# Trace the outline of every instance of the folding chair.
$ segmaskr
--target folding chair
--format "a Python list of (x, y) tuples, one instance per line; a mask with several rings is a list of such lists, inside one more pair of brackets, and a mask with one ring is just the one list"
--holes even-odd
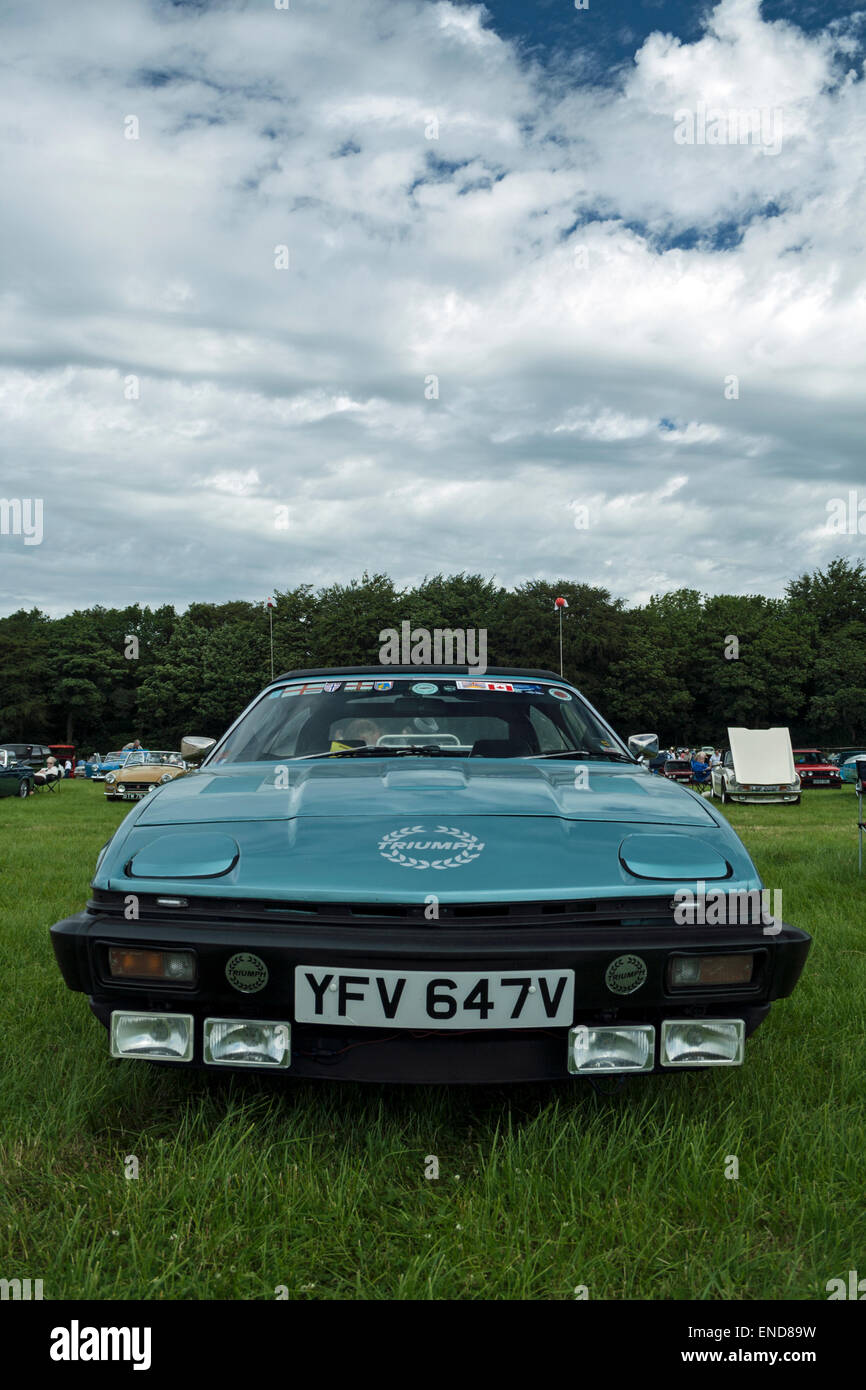
[(44, 768), (35, 774), (33, 781), (34, 790), (38, 791), (47, 790), (53, 793), (62, 779), (60, 775), (53, 777), (46, 777)]

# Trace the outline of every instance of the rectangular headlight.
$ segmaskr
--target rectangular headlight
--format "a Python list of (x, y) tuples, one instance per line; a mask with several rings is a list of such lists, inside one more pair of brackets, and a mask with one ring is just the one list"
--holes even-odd
[(663, 1021), (661, 1029), (660, 1062), (664, 1066), (726, 1066), (740, 1065), (744, 1059), (745, 1024), (743, 1019), (681, 1019)]
[(568, 1036), (568, 1069), (571, 1074), (639, 1072), (652, 1070), (654, 1062), (655, 1028), (651, 1025), (605, 1026), (582, 1025), (571, 1029)]
[(110, 1052), (114, 1058), (142, 1058), (181, 1062), (191, 1061), (193, 1054), (193, 1019), (191, 1015), (183, 1015), (156, 1013), (129, 1013), (116, 1011), (111, 1014), (110, 1037)]
[(209, 1064), (265, 1066), (289, 1068), (291, 1057), (291, 1030), (288, 1022), (236, 1019), (207, 1018), (204, 1023), (204, 1061)]
[(673, 989), (694, 987), (747, 984), (752, 981), (754, 970), (754, 955), (750, 953), (735, 953), (720, 955), (705, 955), (671, 956), (668, 966), (668, 986)]
[(189, 984), (195, 980), (195, 956), (192, 951), (184, 950), (180, 951), (130, 948), (122, 947), (109, 947), (109, 972), (113, 978), (148, 980), (159, 980)]

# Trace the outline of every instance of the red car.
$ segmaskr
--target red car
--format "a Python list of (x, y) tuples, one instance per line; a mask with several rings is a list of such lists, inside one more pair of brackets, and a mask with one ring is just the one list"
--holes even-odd
[(692, 771), (691, 762), (686, 759), (676, 759), (670, 758), (664, 765), (662, 770), (665, 777), (684, 782), (689, 782), (692, 777)]
[(813, 748), (793, 750), (795, 769), (800, 778), (802, 788), (821, 786), (841, 788), (842, 784), (839, 768), (833, 765), (821, 751)]

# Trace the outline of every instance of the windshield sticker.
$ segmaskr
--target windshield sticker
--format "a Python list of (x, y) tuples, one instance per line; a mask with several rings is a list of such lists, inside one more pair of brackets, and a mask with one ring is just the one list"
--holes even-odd
[(284, 698), (291, 696), (296, 696), (300, 694), (302, 689), (301, 685), (294, 685), (282, 689), (282, 691), (274, 692)]
[(390, 680), (386, 681), (375, 681), (373, 688), (377, 691), (389, 691), (394, 687), (394, 682)]
[(567, 691), (560, 688), (551, 687), (549, 690), (549, 694), (559, 699), (570, 701), (572, 698), (571, 694)]
[(476, 690), (493, 691), (511, 693), (520, 688), (509, 682), (473, 680), (458, 680), (456, 683), (458, 689), (465, 690)]
[(338, 691), (342, 685), (342, 681), (331, 681), (324, 684), (323, 688), (325, 692), (332, 693)]
[(373, 689), (373, 682), (370, 680), (354, 680), (345, 682), (345, 691), (349, 692), (368, 691)]
[(420, 695), (429, 695), (438, 693), (438, 685), (428, 682), (421, 682), (412, 685), (411, 692)]

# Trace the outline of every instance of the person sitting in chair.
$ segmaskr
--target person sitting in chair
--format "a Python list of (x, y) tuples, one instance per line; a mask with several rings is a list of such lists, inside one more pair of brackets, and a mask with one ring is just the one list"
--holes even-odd
[(63, 776), (63, 770), (53, 755), (47, 758), (45, 768), (37, 772), (33, 779), (35, 787), (42, 787), (50, 782), (52, 783), (60, 780)]
[(695, 783), (702, 784), (707, 783), (710, 777), (710, 769), (706, 760), (706, 756), (697, 752), (691, 762), (692, 778)]

